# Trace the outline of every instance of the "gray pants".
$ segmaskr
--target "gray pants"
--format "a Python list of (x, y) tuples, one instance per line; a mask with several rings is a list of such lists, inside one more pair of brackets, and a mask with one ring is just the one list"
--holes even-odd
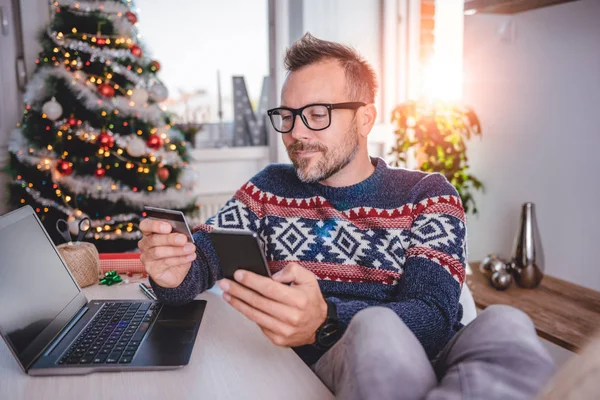
[(312, 368), (319, 377), (339, 399), (504, 399), (532, 399), (554, 371), (554, 364), (537, 337), (534, 327), (528, 316), (519, 310), (506, 306), (491, 306), (485, 310), (471, 323), (456, 334), (432, 363), (416, 337), (395, 313), (389, 309), (381, 307), (368, 308), (356, 314), (343, 336)]

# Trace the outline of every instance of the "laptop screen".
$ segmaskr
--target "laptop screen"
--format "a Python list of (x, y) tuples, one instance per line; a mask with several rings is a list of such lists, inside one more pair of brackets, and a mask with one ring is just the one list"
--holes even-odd
[(79, 289), (66, 269), (36, 216), (32, 213), (25, 213), (24, 217), (8, 221), (0, 219), (0, 328), (3, 335), (18, 357), (22, 359), (23, 353), (34, 340), (79, 293)]

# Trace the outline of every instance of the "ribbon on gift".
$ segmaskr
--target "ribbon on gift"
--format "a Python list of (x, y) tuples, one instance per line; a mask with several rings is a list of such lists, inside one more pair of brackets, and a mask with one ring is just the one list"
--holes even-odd
[(101, 285), (104, 284), (108, 286), (110, 286), (114, 284), (119, 283), (123, 281), (119, 274), (118, 274), (116, 270), (106, 272), (104, 278), (101, 278), (99, 282)]

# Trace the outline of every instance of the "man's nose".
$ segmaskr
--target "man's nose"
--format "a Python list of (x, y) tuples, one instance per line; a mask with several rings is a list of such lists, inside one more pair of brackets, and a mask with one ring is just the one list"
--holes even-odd
[(311, 133), (311, 131), (305, 124), (300, 114), (299, 114), (295, 116), (294, 126), (290, 134), (294, 139), (299, 140), (304, 139), (309, 137)]

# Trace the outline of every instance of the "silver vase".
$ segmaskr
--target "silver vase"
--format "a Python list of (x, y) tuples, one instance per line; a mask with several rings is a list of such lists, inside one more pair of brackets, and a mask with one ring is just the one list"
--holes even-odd
[(534, 288), (539, 285), (543, 277), (545, 267), (542, 247), (535, 214), (535, 208), (533, 203), (528, 202), (522, 205), (522, 209), (519, 226), (515, 240), (514, 245), (513, 257), (511, 267), (514, 278), (518, 285), (527, 288)]

